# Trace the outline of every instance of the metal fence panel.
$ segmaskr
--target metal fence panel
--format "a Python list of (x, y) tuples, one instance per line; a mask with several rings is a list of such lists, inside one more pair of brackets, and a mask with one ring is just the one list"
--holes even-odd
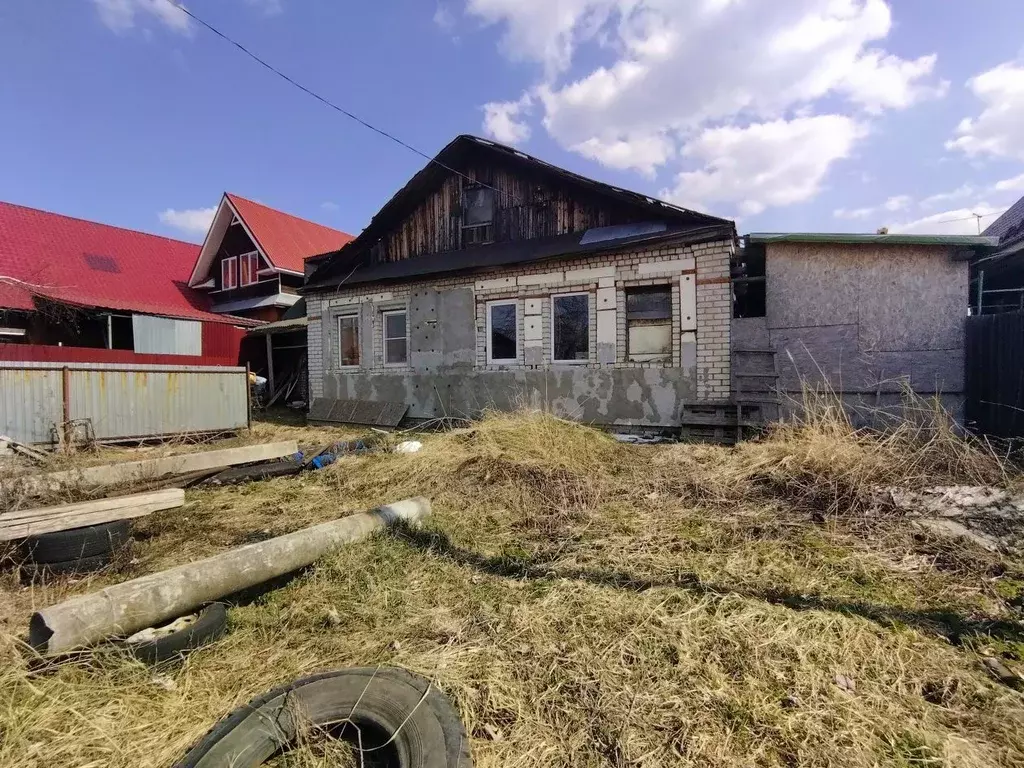
[(134, 314), (132, 318), (134, 343), (134, 351), (138, 353), (163, 354), (202, 355), (202, 326), (201, 322)]
[(51, 441), (53, 425), (62, 422), (62, 379), (60, 371), (51, 369), (9, 368), (0, 367), (0, 433), (25, 443), (47, 443)]
[(70, 364), (26, 363), (0, 363), (0, 432), (20, 441), (32, 443), (50, 442), (54, 432), (66, 419), (87, 420), (96, 439), (109, 440), (236, 430), (248, 425), (248, 387), (245, 368), (235, 367), (187, 367), (183, 366)]
[(970, 317), (967, 321), (966, 368), (965, 385), (967, 422), (978, 433), (1001, 438), (1024, 438), (1024, 313), (1014, 312)]

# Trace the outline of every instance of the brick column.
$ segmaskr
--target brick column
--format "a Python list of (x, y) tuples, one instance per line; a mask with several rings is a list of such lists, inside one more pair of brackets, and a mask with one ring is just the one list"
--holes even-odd
[(697, 344), (697, 396), (699, 400), (727, 400), (731, 395), (731, 339), (732, 295), (730, 279), (730, 257), (733, 246), (729, 243), (718, 242), (699, 245), (694, 248), (696, 264)]

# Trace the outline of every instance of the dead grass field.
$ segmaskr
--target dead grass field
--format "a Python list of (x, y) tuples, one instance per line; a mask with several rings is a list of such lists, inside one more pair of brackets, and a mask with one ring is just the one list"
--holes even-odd
[[(1014, 766), (1024, 764), (1024, 697), (986, 675), (979, 658), (992, 653), (1012, 664), (1024, 651), (1020, 606), (1024, 574), (1019, 565), (964, 543), (925, 535), (871, 499), (877, 486), (955, 482), (1017, 484), (996, 460), (940, 427), (903, 427), (884, 439), (858, 433), (826, 407), (805, 425), (782, 427), (764, 439), (731, 448), (702, 445), (627, 447), (594, 430), (535, 414), (490, 417), (468, 429), (428, 436), (421, 453), (348, 456), (327, 470), (238, 487), (190, 490), (185, 508), (156, 514), (138, 523), (133, 551), (115, 570), (76, 581), (21, 586), (9, 570), (0, 575), (0, 766), (168, 766), (218, 719), (259, 692), (312, 672), (346, 666), (398, 665), (432, 678), (453, 698), (471, 735), (475, 764), (484, 768), (548, 766)], [(20, 644), (32, 608), (254, 540), (416, 494), (432, 498), (435, 515), (425, 528), (391, 533), (340, 550), (282, 588), (230, 611), (230, 631), (223, 640), (158, 673), (106, 646), (70, 663), (31, 672)], [(315, 745), (281, 765), (332, 765)]]

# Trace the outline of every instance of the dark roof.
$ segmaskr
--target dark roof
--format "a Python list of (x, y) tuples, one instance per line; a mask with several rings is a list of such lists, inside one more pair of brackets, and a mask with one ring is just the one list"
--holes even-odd
[[(455, 169), (470, 157), (484, 153), (499, 156), (514, 165), (524, 166), (586, 189), (596, 194), (642, 209), (651, 221), (665, 221), (670, 228), (728, 227), (733, 232), (734, 226), (732, 221), (685, 209), (641, 193), (633, 192), (579, 175), (526, 154), (514, 148), (471, 135), (460, 135), (447, 145), (381, 208), (368, 225), (353, 241), (334, 252), (316, 257), (317, 268), (310, 277), (309, 284), (321, 286), (338, 282), (357, 264), (377, 241), (404, 218)], [(534, 247), (539, 241), (530, 239), (513, 246), (520, 249)], [(458, 253), (483, 254), (484, 248), (473, 248)], [(411, 261), (423, 265), (424, 257), (417, 257)], [(581, 233), (575, 233), (577, 247)]]
[(997, 239), (988, 236), (960, 235), (878, 234), (874, 233), (795, 233), (752, 233), (745, 236), (748, 241), (754, 243), (791, 242), (853, 244), (923, 245), (959, 246), (974, 247), (989, 247), (997, 245)]
[(984, 230), (983, 235), (997, 237), (1002, 240), (1006, 234), (1020, 226), (1024, 220), (1024, 196), (1013, 205)]
[(691, 243), (733, 238), (733, 230), (731, 222), (725, 224), (686, 229), (679, 228), (615, 238), (588, 239), (586, 235), (596, 230), (590, 230), (545, 238), (497, 243), (396, 261), (359, 265), (340, 277), (328, 276), (318, 281), (311, 281), (300, 290), (306, 292), (343, 284), (347, 286), (375, 282), (386, 282), (456, 272), (474, 271), (583, 255), (589, 255), (633, 245)]

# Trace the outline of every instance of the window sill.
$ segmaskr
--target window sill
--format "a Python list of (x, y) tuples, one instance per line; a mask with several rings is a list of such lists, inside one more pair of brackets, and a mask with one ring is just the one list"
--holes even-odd
[(595, 360), (587, 359), (585, 360), (551, 360), (549, 364), (553, 365), (587, 365), (596, 362)]

